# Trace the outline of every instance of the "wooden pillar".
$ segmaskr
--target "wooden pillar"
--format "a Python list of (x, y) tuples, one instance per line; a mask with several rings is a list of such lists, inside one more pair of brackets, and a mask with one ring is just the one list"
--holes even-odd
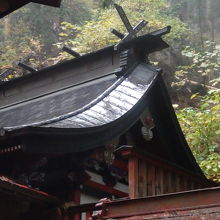
[(141, 159), (139, 159), (138, 164), (138, 193), (139, 197), (143, 197), (147, 196), (147, 162), (145, 160)]
[(138, 198), (139, 195), (138, 190), (138, 158), (134, 156), (133, 156), (129, 158), (129, 167), (128, 171), (129, 181), (129, 196), (131, 199), (136, 198)]
[[(80, 190), (76, 190), (72, 191), (69, 195), (69, 201), (75, 203), (73, 204), (78, 205), (80, 204), (80, 200), (81, 194)], [(81, 220), (81, 213), (77, 213), (72, 216), (66, 218), (65, 220)]]

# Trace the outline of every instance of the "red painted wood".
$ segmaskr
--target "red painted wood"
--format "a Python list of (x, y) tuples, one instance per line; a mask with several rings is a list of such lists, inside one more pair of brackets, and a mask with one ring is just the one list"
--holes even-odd
[(108, 193), (114, 195), (118, 197), (127, 197), (128, 195), (127, 193), (120, 191), (111, 187), (109, 187), (105, 185), (103, 185), (99, 183), (95, 182), (91, 180), (90, 180), (86, 182), (85, 185), (93, 188), (97, 190), (101, 190), (100, 191)]
[(90, 211), (86, 212), (86, 220), (91, 220), (92, 212), (93, 211)]
[(189, 177), (196, 182), (198, 182), (204, 186), (205, 187), (212, 187), (213, 185), (213, 183), (208, 180), (205, 179), (205, 178), (195, 175), (195, 173), (192, 173), (178, 166), (175, 166), (175, 164), (172, 164), (168, 161), (166, 161), (160, 158), (155, 157), (149, 154), (141, 152), (137, 152), (134, 150), (131, 149), (127, 150), (121, 151), (121, 155), (125, 157), (136, 157), (136, 158), (145, 160), (148, 163), (153, 164), (157, 167), (161, 167), (165, 170), (175, 173), (181, 176), (185, 176)]
[(138, 159), (136, 157), (133, 157), (129, 158), (129, 175), (128, 173), (129, 179), (129, 197), (132, 198), (138, 198)]
[[(202, 220), (202, 219), (216, 219), (214, 220), (220, 219), (220, 187), (215, 187), (217, 188), (213, 188), (191, 191), (178, 193), (174, 193), (167, 195), (156, 196), (144, 198), (134, 199), (127, 199), (116, 201), (111, 201), (102, 204), (101, 215), (94, 215), (94, 220), (115, 219), (128, 219), (132, 220), (155, 219), (177, 219), (182, 220), (187, 219), (191, 220), (196, 219)], [(213, 216), (208, 214), (213, 214), (216, 213), (218, 214)], [(183, 218), (178, 218), (181, 216)], [(197, 217), (202, 216), (201, 218)]]
[(128, 171), (128, 164), (125, 162), (121, 160), (116, 159), (113, 163), (113, 166), (115, 166), (125, 171)]

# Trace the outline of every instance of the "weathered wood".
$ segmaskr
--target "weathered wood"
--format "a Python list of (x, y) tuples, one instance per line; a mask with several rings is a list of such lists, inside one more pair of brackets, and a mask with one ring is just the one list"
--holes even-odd
[(158, 195), (163, 194), (163, 172), (162, 168), (156, 167), (155, 172), (155, 189), (156, 187), (155, 191), (156, 189), (155, 194)]
[[(172, 193), (196, 189), (199, 187), (206, 187), (210, 185), (207, 180), (194, 176), (187, 171), (179, 169), (174, 165), (156, 158), (153, 159), (152, 155), (142, 154), (137, 152), (130, 149), (126, 149), (128, 150), (121, 151), (122, 156), (127, 157), (129, 161), (129, 193), (131, 198), (135, 198), (139, 197), (159, 195), (163, 194)], [(201, 182), (205, 180), (207, 182)]]
[(139, 197), (142, 197), (147, 196), (147, 165), (145, 161), (143, 160), (139, 160), (138, 179), (138, 191)]
[(180, 176), (178, 175), (176, 175), (176, 192), (180, 192), (181, 191), (180, 180)]
[(151, 164), (149, 164), (149, 167), (147, 177), (148, 192), (148, 196), (152, 196), (156, 194), (155, 189), (155, 166)]
[(173, 171), (171, 175), (171, 180), (172, 192), (177, 192), (177, 188), (176, 190), (177, 186), (176, 179), (176, 175)]
[(195, 185), (193, 180), (191, 180), (191, 184), (190, 188), (191, 190), (195, 189)]
[(124, 199), (122, 200), (103, 203), (101, 207), (101, 211), (93, 215), (93, 220), (116, 219), (124, 220), (157, 219), (162, 219), (189, 220), (216, 219), (220, 219), (220, 188), (218, 187), (216, 188), (211, 188), (200, 190), (191, 191), (178, 193), (173, 193), (169, 195), (160, 196), (144, 198), (134, 199)]
[(160, 173), (159, 171), (160, 175), (159, 173), (160, 187), (160, 194), (163, 194), (164, 192), (164, 169), (162, 168), (160, 168)]
[(174, 164), (169, 163), (169, 162), (157, 157), (154, 157), (153, 155), (142, 152), (141, 152), (134, 150), (130, 149), (132, 150), (126, 150), (122, 152), (121, 151), (122, 156), (130, 158), (131, 157), (137, 157), (140, 161), (140, 159), (146, 161), (146, 163), (151, 164), (152, 164), (157, 167), (163, 168), (165, 172), (166, 171), (169, 171), (173, 173), (174, 173), (180, 177), (185, 177), (189, 178), (193, 181), (196, 182), (200, 182), (204, 187), (208, 187), (213, 186), (211, 182), (204, 178), (196, 175)]
[(167, 173), (168, 183), (168, 193), (172, 193), (173, 192), (172, 179), (172, 174), (169, 170)]
[(135, 157), (133, 157), (129, 159), (129, 197), (132, 198), (137, 198), (138, 196), (138, 159)]
[[(185, 176), (181, 176), (172, 171), (156, 166), (152, 163), (150, 164), (139, 158), (131, 157), (129, 164), (130, 164), (129, 168), (130, 178), (129, 180), (130, 184), (130, 188), (129, 192), (133, 198), (148, 196), (158, 195), (183, 191), (192, 189), (191, 183), (189, 179)], [(138, 175), (135, 174), (138, 173)]]

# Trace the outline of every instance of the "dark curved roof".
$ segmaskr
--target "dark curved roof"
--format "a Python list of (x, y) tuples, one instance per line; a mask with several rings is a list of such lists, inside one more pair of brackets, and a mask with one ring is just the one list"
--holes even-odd
[[(151, 66), (145, 63), (136, 63), (119, 77), (113, 74), (78, 85), (50, 94), (43, 96), (1, 109), (0, 123), (1, 127), (7, 133), (0, 140), (9, 139), (9, 141), (12, 137), (35, 136), (29, 139), (35, 143), (30, 144), (32, 146), (28, 151), (45, 152), (49, 152), (51, 143), (54, 148), (53, 152), (73, 152), (84, 151), (101, 145), (105, 142), (123, 133), (127, 130), (137, 121), (141, 113), (147, 108), (146, 96), (151, 87), (157, 79), (158, 72)], [(44, 143), (43, 139), (39, 139), (38, 135), (44, 137), (46, 146), (42, 149), (33, 147), (37, 142), (36, 138)], [(62, 141), (70, 143), (63, 148), (54, 146)], [(58, 140), (49, 143), (46, 139), (52, 137)], [(74, 142), (74, 148), (72, 145)]]
[(149, 89), (149, 88), (156, 78), (158, 72), (150, 66), (144, 63), (140, 63), (128, 70), (127, 72), (117, 79), (116, 75), (107, 76), (100, 79), (91, 81), (78, 86), (76, 86), (32, 100), (8, 108), (2, 109), (0, 126), (4, 129), (10, 131), (28, 127), (41, 127), (64, 128), (87, 128), (101, 126), (113, 122), (121, 117), (133, 108)]
[(145, 61), (146, 55), (153, 51), (160, 50), (168, 46), (161, 38), (162, 34), (166, 33), (170, 30), (167, 28), (131, 40), (120, 46), (120, 50), (115, 50), (112, 46), (54, 66), (12, 81), (1, 84), (0, 89), (0, 150), (12, 146), (22, 146), (24, 152), (41, 153), (70, 153), (84, 151), (101, 146), (110, 140), (123, 134), (137, 122), (144, 111), (148, 108), (153, 116), (157, 131), (161, 141), (159, 147), (168, 152), (172, 155), (172, 162), (203, 177), (202, 172), (196, 162), (187, 144), (179, 125), (173, 109), (165, 86), (159, 71)]

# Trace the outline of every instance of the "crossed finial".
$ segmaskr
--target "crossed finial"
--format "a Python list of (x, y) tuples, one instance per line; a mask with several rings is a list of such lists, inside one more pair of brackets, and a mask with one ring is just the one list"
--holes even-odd
[(128, 32), (129, 33), (125, 35), (114, 29), (111, 30), (111, 32), (121, 39), (119, 43), (115, 45), (114, 49), (117, 50), (122, 43), (127, 41), (135, 37), (138, 32), (145, 27), (148, 22), (147, 22), (144, 20), (142, 20), (133, 28), (128, 19), (122, 7), (116, 4), (114, 4), (115, 7), (120, 17)]

